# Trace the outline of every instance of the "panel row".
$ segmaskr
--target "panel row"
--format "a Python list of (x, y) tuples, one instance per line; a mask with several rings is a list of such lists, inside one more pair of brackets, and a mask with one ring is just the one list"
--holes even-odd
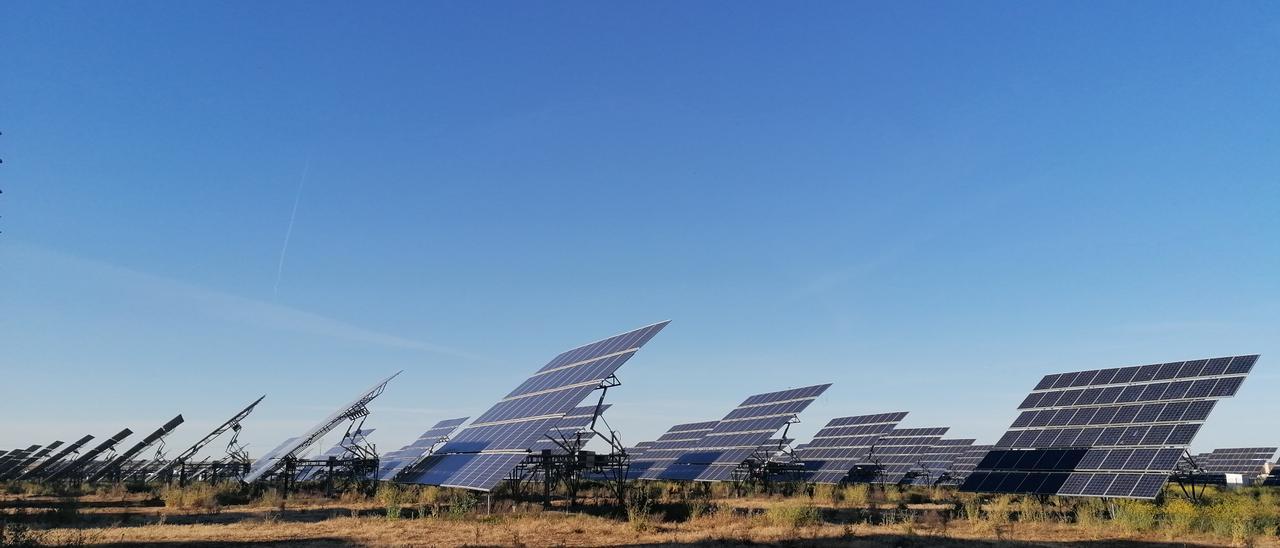
[(1244, 377), (1240, 376), (1131, 385), (1096, 388), (1072, 389), (1044, 392), (1034, 392), (1028, 395), (1017, 408), (1021, 409), (1080, 406), (1189, 399), (1220, 398), (1233, 396), (1241, 386)]
[(1165, 422), (1193, 422), (1204, 421), (1215, 405), (1215, 400), (1202, 400), (1167, 403), (1157, 403), (1137, 405), (1121, 405), (1105, 407), (1073, 408), (1023, 411), (1010, 428), (1058, 426), (1112, 425)]
[(1148, 471), (1169, 473), (1173, 471), (1182, 453), (1181, 449), (1049, 449), (1045, 450), (991, 450), (976, 467), (982, 470), (1020, 471), (1130, 471), (1143, 472)]
[(1160, 493), (1168, 478), (1168, 474), (1094, 473), (1057, 473), (995, 472), (975, 471), (966, 478), (960, 490), (993, 493), (1014, 493), (1048, 495), (1100, 496), (1110, 497), (1151, 499)]
[(881, 423), (892, 424), (900, 422), (906, 418), (907, 412), (895, 412), (891, 413), (886, 413), (835, 418), (828, 422), (826, 427), (848, 426), (857, 425)]
[(1162, 446), (1173, 445), (1184, 446), (1189, 445), (1200, 426), (1199, 424), (1162, 424), (1164, 425), (1093, 428), (1063, 428), (1020, 430), (1009, 431), (996, 443), (996, 447), (1009, 448), (1078, 448), (1098, 446)]
[(1036, 390), (1055, 388), (1117, 384), (1179, 378), (1185, 378), (1231, 374), (1248, 374), (1259, 356), (1246, 354), (1245, 356), (1227, 357), (1116, 368), (1046, 375), (1036, 386)]

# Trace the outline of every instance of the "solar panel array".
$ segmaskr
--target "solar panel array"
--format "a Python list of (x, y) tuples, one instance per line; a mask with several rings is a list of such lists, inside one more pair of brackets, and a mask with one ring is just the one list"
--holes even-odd
[(96, 457), (104, 453), (113, 449), (118, 443), (132, 434), (131, 429), (125, 428), (107, 440), (104, 441), (66, 465), (52, 472), (48, 479), (52, 480), (70, 476), (82, 470), (88, 465), (93, 462)]
[(68, 456), (76, 452), (82, 447), (95, 438), (91, 435), (86, 435), (71, 444), (64, 447), (57, 453), (36, 464), (32, 467), (15, 475), (14, 479), (22, 480), (41, 477), (48, 472), (55, 470), (64, 460)]
[(724, 481), (732, 479), (735, 470), (777, 432), (789, 423), (831, 385), (825, 384), (757, 395), (748, 398), (722, 419), (689, 450), (682, 454), (657, 476), (661, 479), (693, 481)]
[(6, 477), (10, 474), (23, 472), (19, 465), (26, 460), (28, 456), (39, 451), (41, 446), (37, 444), (24, 449), (15, 449), (6, 454), (4, 458), (0, 460), (0, 474)]
[(1194, 462), (1202, 471), (1210, 473), (1239, 474), (1247, 476), (1257, 476), (1263, 473), (1264, 466), (1276, 453), (1277, 447), (1257, 447), (1253, 448), (1224, 448), (1216, 449), (1209, 453), (1203, 453), (1194, 457)]
[(805, 463), (808, 483), (837, 484), (842, 482), (856, 466), (866, 460), (872, 448), (883, 435), (893, 430), (906, 416), (907, 411), (834, 418), (815, 435), (814, 440), (796, 450), (799, 458)]
[(564, 352), (552, 360), (443, 446), (436, 454), (425, 458), (408, 482), (488, 491), (497, 486), (528, 454), (532, 447), (568, 413), (613, 374), (669, 322), (664, 321)]
[(882, 484), (897, 484), (902, 482), (919, 464), (924, 457), (928, 455), (949, 429), (948, 427), (928, 427), (924, 428), (896, 428), (885, 434), (879, 439), (868, 461), (873, 465), (867, 469), (871, 475), (852, 479), (859, 481)]
[(915, 485), (933, 485), (938, 484), (950, 477), (953, 462), (966, 452), (976, 439), (941, 439), (921, 454), (907, 481)]
[(649, 442), (640, 454), (632, 454), (628, 477), (635, 479), (656, 480), (659, 476), (676, 458), (696, 446), (701, 439), (715, 427), (717, 420), (675, 425), (655, 441)]
[(394, 479), (400, 472), (410, 467), (432, 452), (435, 446), (447, 440), (449, 436), (461, 426), (469, 417), (449, 419), (438, 422), (420, 436), (412, 443), (381, 457), (377, 479), (387, 481)]
[(977, 468), (977, 466), (986, 455), (994, 446), (988, 445), (971, 445), (951, 463), (950, 469), (946, 478), (940, 484), (958, 486)]
[(1046, 375), (1019, 407), (1023, 412), (960, 488), (965, 491), (1075, 495), (1129, 498), (1154, 498), (1161, 490), (1184, 452), (1218, 400), (1235, 394), (1259, 356), (1249, 355)]

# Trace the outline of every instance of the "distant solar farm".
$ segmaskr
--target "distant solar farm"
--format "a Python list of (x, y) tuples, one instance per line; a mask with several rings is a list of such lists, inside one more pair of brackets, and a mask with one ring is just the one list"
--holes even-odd
[[(812, 439), (797, 444), (788, 429), (817, 397), (838, 394), (830, 383), (746, 396), (720, 418), (688, 417), (655, 440), (626, 445), (604, 418), (609, 392), (622, 386), (616, 373), (669, 324), (660, 322), (568, 350), (550, 360), (478, 417), (439, 417), (422, 435), (395, 450), (380, 453), (368, 440), (372, 403), (400, 373), (390, 374), (307, 430), (252, 459), (237, 437), (264, 396), (243, 407), (196, 443), (170, 456), (163, 439), (185, 422), (180, 414), (123, 451), (123, 443), (134, 434), (128, 427), (95, 444), (95, 436), (0, 451), (0, 480), (45, 483), (140, 483), (185, 485), (197, 481), (239, 482), (250, 487), (280, 489), (284, 494), (307, 484), (334, 491), (374, 488), (381, 482), (435, 486), (509, 495), (574, 496), (583, 485), (605, 486), (620, 501), (635, 484), (655, 481), (699, 483), (722, 482), (735, 486), (872, 484), (957, 487), (963, 492), (1139, 499), (1155, 499), (1171, 481), (1192, 496), (1205, 485), (1280, 485), (1280, 468), (1274, 462), (1276, 447), (1224, 448), (1193, 456), (1188, 448), (1220, 399), (1234, 397), (1259, 359), (1257, 354), (1047, 374), (1028, 392), (1006, 433), (988, 444), (958, 436), (947, 426), (906, 426), (908, 411), (863, 409), (859, 415), (830, 418)], [(322, 438), (341, 431), (340, 442), (315, 455)], [(587, 450), (588, 441), (607, 450)]]

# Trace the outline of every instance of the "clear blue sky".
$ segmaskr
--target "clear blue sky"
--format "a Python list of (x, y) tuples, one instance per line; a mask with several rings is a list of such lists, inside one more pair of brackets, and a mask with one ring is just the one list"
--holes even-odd
[(243, 433), (256, 455), (305, 428), (378, 378), (406, 369), (374, 407), (375, 439), (383, 449), (398, 447), (441, 418), (478, 414), (560, 350), (662, 319), (674, 322), (623, 369), (608, 418), (629, 443), (653, 438), (673, 423), (718, 418), (748, 394), (824, 382), (835, 385), (803, 415), (802, 440), (833, 416), (908, 410), (907, 426), (951, 425), (953, 435), (991, 442), (1008, 426), (1023, 395), (1044, 373), (1246, 353), (1264, 355), (1237, 398), (1220, 405), (1195, 447), (1280, 444), (1271, 426), (1280, 409), (1280, 109), (1280, 6), (1273, 2), (1045, 2), (627, 3), (119, 3), (7, 2), (0, 17), (0, 352), (0, 448), (155, 428), (179, 411), (189, 418), (169, 443), (183, 446), (262, 393), (269, 394)]

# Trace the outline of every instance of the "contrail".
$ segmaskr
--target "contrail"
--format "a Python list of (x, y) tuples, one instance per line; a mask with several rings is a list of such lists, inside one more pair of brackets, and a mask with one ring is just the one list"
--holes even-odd
[(304, 169), (298, 185), (285, 237), (279, 257), (273, 290), (273, 299), (274, 301), (277, 297), (287, 250), (293, 228), (302, 191), (309, 173), (310, 159), (304, 164)]

